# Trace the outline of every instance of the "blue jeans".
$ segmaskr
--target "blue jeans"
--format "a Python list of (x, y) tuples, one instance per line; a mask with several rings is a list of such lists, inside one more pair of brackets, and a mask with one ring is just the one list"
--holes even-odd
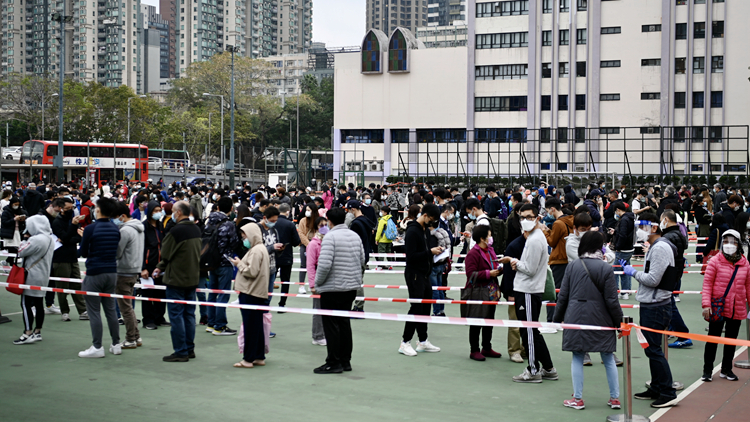
[[(582, 399), (584, 381), (583, 362), (586, 352), (572, 352), (571, 372), (575, 399)], [(600, 354), (605, 367), (609, 388), (610, 398), (619, 398), (619, 386), (618, 373), (613, 353), (605, 352), (601, 352)]]
[[(207, 288), (208, 282), (208, 277), (200, 276), (199, 281), (198, 288), (203, 289)], [(201, 319), (205, 318), (206, 320), (208, 317), (208, 306), (202, 305), (199, 307)], [(206, 294), (202, 292), (196, 292), (197, 299), (202, 302), (206, 302)]]
[[(617, 285), (619, 285), (621, 290), (631, 290), (631, 276), (623, 274), (615, 274)], [(615, 265), (620, 265), (619, 262), (621, 260), (625, 260), (628, 266), (630, 262), (633, 252), (623, 252), (615, 251)], [(621, 272), (623, 268), (618, 268), (617, 271)]]
[[(642, 332), (648, 343), (645, 353), (649, 360), (651, 379), (650, 391), (659, 395), (661, 399), (671, 400), (676, 397), (676, 393), (673, 387), (673, 380), (669, 364), (664, 355), (662, 348), (662, 334), (654, 333), (643, 330)], [(669, 326), (672, 314), (672, 304), (661, 305), (663, 306), (649, 307), (644, 307), (642, 304), (639, 310), (640, 318), (640, 325), (659, 330), (666, 330)]]
[[(175, 356), (187, 356), (195, 347), (194, 343), (195, 333), (195, 305), (191, 305), (174, 303), (167, 303), (167, 308), (171, 325), (171, 336)], [(196, 297), (196, 292), (195, 288), (184, 288), (167, 286), (166, 295), (167, 299), (194, 301)]]
[[(269, 285), (268, 290), (269, 294), (273, 293), (275, 280), (276, 280), (276, 272), (273, 272), (269, 274)], [(273, 297), (269, 295), (268, 299), (266, 301), (265, 306), (270, 306), (272, 298)], [(268, 311), (264, 311), (265, 314)]]
[[(220, 267), (210, 272), (209, 285), (208, 289), (230, 290), (231, 286), (233, 271), (233, 267)], [(212, 327), (216, 329), (221, 329), (227, 325), (226, 308), (222, 307), (216, 307), (210, 306), (208, 309), (208, 326)], [(209, 293), (208, 298), (208, 302), (225, 303), (229, 302), (230, 294)]]
[[(442, 286), (442, 275), (446, 265), (442, 264), (441, 265), (433, 266), (429, 279), (430, 282), (433, 287)], [(432, 299), (445, 299), (445, 291), (433, 289), (432, 294)], [(433, 314), (438, 314), (444, 311), (445, 304), (433, 304)]]

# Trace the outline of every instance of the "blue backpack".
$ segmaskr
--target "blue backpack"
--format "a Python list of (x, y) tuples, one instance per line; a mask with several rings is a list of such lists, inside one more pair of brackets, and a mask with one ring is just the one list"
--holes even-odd
[(398, 232), (397, 227), (395, 223), (392, 218), (389, 218), (386, 225), (385, 232), (384, 234), (387, 239), (392, 241), (396, 240), (398, 236)]

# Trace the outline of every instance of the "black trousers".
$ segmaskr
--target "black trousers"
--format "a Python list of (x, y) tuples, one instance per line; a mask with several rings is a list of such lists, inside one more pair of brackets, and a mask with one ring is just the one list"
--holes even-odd
[[(41, 330), (42, 328), (45, 316), (43, 307), (44, 299), (43, 297), (35, 297), (23, 295), (21, 297), (21, 305), (23, 313), (24, 325), (26, 331), (32, 331), (33, 329), (37, 329)], [(36, 308), (36, 324), (34, 327), (34, 315), (33, 308)]]
[[(529, 364), (528, 368), (531, 373), (535, 374), (542, 368), (546, 370), (551, 370), (554, 366), (552, 362), (550, 354), (545, 341), (537, 328), (530, 329), (524, 328), (520, 328), (520, 334), (524, 348), (527, 352), (529, 357)], [(541, 294), (534, 294), (515, 292), (514, 294), (517, 319), (523, 321), (538, 321), (542, 305)]]
[[(278, 266), (280, 273), (280, 281), (285, 282), (289, 282), (291, 278), (292, 265), (285, 265), (281, 266)], [(289, 284), (281, 284), (281, 293), (288, 294), (290, 286)], [(287, 296), (282, 296), (279, 301), (279, 306), (285, 306), (287, 300)]]
[[(350, 363), (353, 347), (352, 332), (349, 318), (345, 317), (336, 317), (323, 315), (322, 320), (327, 346), (328, 355), (326, 359), (326, 363), (331, 366), (343, 365)], [(327, 292), (321, 293), (320, 301), (321, 309), (338, 310), (349, 311), (356, 296), (356, 290), (351, 291), (337, 292)]]
[[(556, 289), (560, 289), (561, 287), (565, 272), (568, 264), (555, 264), (550, 266), (551, 271), (552, 271)], [(548, 306), (546, 310), (547, 314), (547, 322), (553, 322), (553, 319), (555, 311), (555, 307)]]
[[(478, 352), (480, 351), (479, 344), (479, 337), (481, 332), (482, 338), (482, 350), (492, 350), (491, 340), (492, 340), (493, 327), (489, 326), (469, 326), (469, 337), (471, 353)], [(489, 307), (489, 314), (486, 319), (494, 319), (496, 309), (496, 305), (483, 305)]]
[[(166, 322), (165, 316), (166, 312), (166, 302), (142, 301), (142, 323), (144, 327), (150, 324), (158, 325), (161, 323)], [(166, 299), (166, 290), (162, 290), (143, 288), (140, 293), (144, 297)], [(154, 285), (163, 285), (163, 277), (161, 277), (154, 279)], [(153, 273), (153, 269), (149, 269), (149, 273)]]
[[(429, 275), (410, 272), (406, 272), (405, 277), (410, 299), (432, 299), (432, 286), (429, 280)], [(403, 335), (403, 342), (410, 342), (416, 330), (420, 342), (426, 341), (428, 337), (427, 334), (427, 323), (415, 322), (408, 321), (405, 324)], [(407, 314), (414, 315), (422, 315), (429, 316), (430, 312), (431, 304), (425, 303), (412, 303)]]
[[(738, 336), (742, 320), (731, 319), (723, 318), (722, 321), (714, 322), (710, 322), (708, 335), (720, 337), (725, 325), (726, 329), (725, 337), (736, 339)], [(704, 350), (704, 372), (712, 372), (713, 366), (716, 355), (718, 344), (714, 343), (706, 343)], [(732, 345), (724, 345), (721, 369), (722, 371), (731, 370), (735, 352), (736, 346)]]

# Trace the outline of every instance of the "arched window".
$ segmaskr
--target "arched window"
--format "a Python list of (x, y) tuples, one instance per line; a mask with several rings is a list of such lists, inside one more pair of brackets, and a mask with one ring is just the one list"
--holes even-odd
[(376, 34), (371, 30), (366, 36), (363, 42), (362, 49), (362, 66), (361, 71), (364, 73), (381, 73), (381, 55), (380, 42)]
[(388, 68), (389, 72), (407, 71), (407, 60), (408, 48), (406, 39), (401, 31), (397, 29), (392, 35), (389, 44), (389, 53)]

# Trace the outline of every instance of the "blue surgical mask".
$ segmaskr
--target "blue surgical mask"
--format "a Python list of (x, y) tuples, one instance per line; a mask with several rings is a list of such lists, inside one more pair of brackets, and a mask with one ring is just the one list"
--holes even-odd
[(476, 220), (477, 217), (476, 216), (472, 214), (468, 214), (468, 218), (471, 220)]
[(264, 224), (266, 224), (266, 226), (270, 229), (274, 227), (276, 223), (277, 222), (268, 222), (268, 221)]
[(243, 245), (245, 248), (250, 249), (251, 247), (251, 243), (249, 239), (243, 239)]
[(153, 213), (152, 215), (152, 219), (157, 220), (155, 221), (160, 221), (162, 217), (162, 212), (157, 212), (159, 213)]
[(366, 199), (365, 200), (365, 204), (370, 205), (372, 200), (368, 198)]
[(122, 221), (118, 218), (114, 218), (110, 220), (118, 227), (122, 225)]

